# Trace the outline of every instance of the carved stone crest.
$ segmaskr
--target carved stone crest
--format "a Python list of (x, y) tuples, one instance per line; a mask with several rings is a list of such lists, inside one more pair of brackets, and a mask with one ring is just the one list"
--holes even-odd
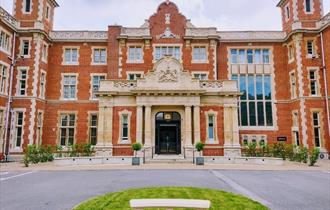
[(177, 82), (178, 80), (178, 75), (176, 71), (175, 70), (171, 70), (169, 65), (168, 65), (166, 70), (160, 70), (159, 77), (159, 82)]

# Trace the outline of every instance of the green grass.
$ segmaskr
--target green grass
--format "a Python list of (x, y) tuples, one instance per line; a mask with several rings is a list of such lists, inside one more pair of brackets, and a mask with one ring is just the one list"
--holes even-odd
[(169, 198), (186, 199), (203, 199), (211, 201), (211, 209), (216, 210), (264, 210), (269, 209), (257, 202), (245, 197), (231, 193), (217, 190), (197, 188), (185, 187), (158, 187), (156, 188), (148, 188), (130, 189), (125, 191), (105, 194), (86, 201), (82, 203), (78, 206), (73, 209), (78, 210), (106, 210), (110, 209), (121, 210), (126, 210), (130, 209), (129, 205), (129, 201), (132, 199)]

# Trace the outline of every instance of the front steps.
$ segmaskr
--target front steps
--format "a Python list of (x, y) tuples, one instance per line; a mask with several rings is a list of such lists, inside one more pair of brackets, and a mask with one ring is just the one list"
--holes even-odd
[(192, 164), (192, 158), (184, 158), (184, 156), (182, 155), (155, 155), (152, 159), (146, 160), (145, 164)]

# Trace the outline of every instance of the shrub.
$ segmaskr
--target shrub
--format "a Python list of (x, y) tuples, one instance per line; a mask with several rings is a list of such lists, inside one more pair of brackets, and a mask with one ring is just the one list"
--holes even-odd
[(89, 156), (87, 157), (91, 156), (93, 151), (92, 144), (88, 143), (87, 144), (83, 144), (82, 146), (83, 150), (83, 156)]
[(132, 143), (132, 148), (134, 151), (136, 157), (137, 151), (138, 151), (142, 149), (142, 144), (140, 143), (135, 143), (133, 145)]
[(284, 146), (285, 152), (285, 154), (286, 158), (287, 158), (291, 161), (295, 160), (294, 159), (295, 150), (295, 146), (293, 145), (287, 144)]
[(250, 157), (255, 157), (257, 153), (256, 150), (257, 144), (255, 143), (249, 143), (247, 146), (247, 156)]
[(46, 146), (28, 145), (24, 151), (25, 152), (23, 162), (26, 167), (28, 167), (29, 163), (38, 164), (36, 163), (42, 162), (53, 161), (54, 157), (53, 156), (53, 149), (50, 145)]
[(58, 157), (62, 157), (63, 155), (63, 147), (59, 145), (57, 145), (56, 148), (57, 154), (58, 152)]
[(304, 148), (300, 149), (299, 156), (300, 154), (300, 159), (303, 163), (307, 163), (308, 157), (308, 149), (306, 147), (302, 147)]
[(73, 144), (68, 146), (69, 156), (72, 157), (78, 157), (78, 145), (77, 144)]
[(197, 142), (195, 146), (196, 150), (199, 152), (203, 151), (203, 150), (205, 146), (205, 144), (201, 142)]
[(319, 157), (320, 151), (318, 148), (313, 148), (309, 157), (309, 166), (314, 166), (317, 161)]

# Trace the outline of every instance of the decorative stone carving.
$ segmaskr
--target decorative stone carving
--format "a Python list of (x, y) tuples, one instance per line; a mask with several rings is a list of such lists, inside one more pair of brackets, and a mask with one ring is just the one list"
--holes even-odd
[(119, 88), (133, 88), (137, 86), (136, 82), (128, 81), (115, 81), (114, 83), (114, 87)]
[(221, 40), (244, 40), (253, 41), (257, 40), (261, 41), (263, 40), (274, 41), (278, 40), (283, 41), (286, 36), (285, 32), (279, 31), (259, 31), (239, 32), (235, 32), (227, 31), (229, 32), (221, 31), (223, 32), (218, 32), (219, 37), (220, 35)]
[(204, 81), (200, 83), (200, 87), (203, 88), (222, 88), (223, 86), (223, 81)]
[(107, 31), (52, 31), (50, 34), (51, 38), (56, 41), (57, 40), (63, 40), (67, 41), (74, 40), (104, 40), (108, 39), (108, 35)]
[(16, 28), (18, 27), (18, 23), (14, 17), (12, 16), (5, 10), (1, 7), (0, 8), (0, 15), (1, 19), (8, 23), (12, 26)]
[(171, 15), (172, 14), (169, 13), (165, 14), (165, 24), (170, 24)]
[(159, 82), (177, 82), (178, 80), (178, 76), (176, 71), (172, 71), (169, 66), (168, 66), (166, 70), (161, 70), (159, 76)]
[(178, 39), (181, 37), (178, 35), (173, 34), (169, 27), (167, 27), (164, 32), (165, 33), (156, 36), (157, 39), (166, 38), (174, 38)]

